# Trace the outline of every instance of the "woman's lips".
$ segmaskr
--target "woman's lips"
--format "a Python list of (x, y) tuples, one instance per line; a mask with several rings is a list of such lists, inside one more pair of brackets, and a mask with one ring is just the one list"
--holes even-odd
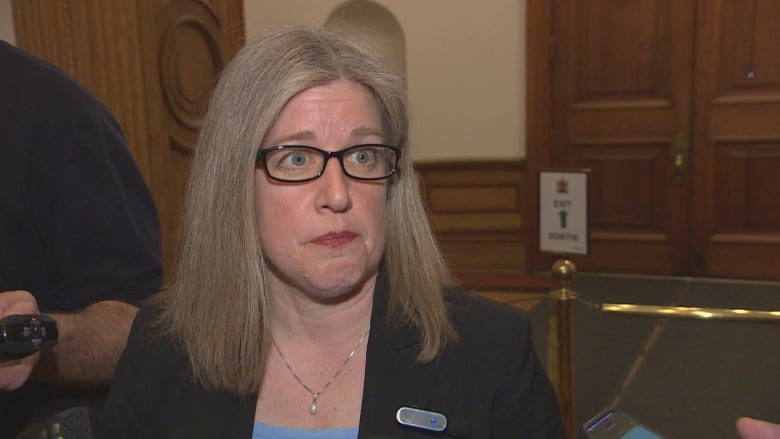
[(347, 231), (342, 231), (338, 232), (333, 232), (321, 235), (316, 238), (312, 241), (313, 243), (335, 249), (343, 247), (353, 241), (357, 236), (355, 233)]

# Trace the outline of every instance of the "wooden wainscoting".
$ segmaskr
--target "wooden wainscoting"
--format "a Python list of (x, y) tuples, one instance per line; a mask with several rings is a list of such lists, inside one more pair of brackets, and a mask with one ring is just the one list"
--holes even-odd
[(457, 280), (466, 287), (482, 290), (542, 291), (550, 289), (554, 283), (550, 275), (531, 275), (526, 273), (525, 250), (525, 235), (523, 201), (525, 171), (524, 160), (496, 160), (426, 162), (416, 163), (422, 182), (422, 191), (434, 232), (437, 236), (441, 249)]
[(428, 208), (432, 226), (447, 260), (455, 271), (472, 270), (492, 270), (522, 272), (525, 266), (524, 254), (523, 197), (524, 162), (519, 160), (428, 162), (415, 165), (422, 179), (423, 196)]

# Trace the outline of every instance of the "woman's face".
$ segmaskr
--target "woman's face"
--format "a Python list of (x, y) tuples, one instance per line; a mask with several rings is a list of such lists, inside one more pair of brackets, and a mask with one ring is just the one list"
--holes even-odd
[[(301, 183), (281, 183), (268, 178), (263, 167), (258, 165), (255, 172), (257, 224), (264, 255), (271, 268), (271, 289), (287, 288), (289, 292), (300, 293), (320, 301), (335, 299), (360, 290), (376, 273), (385, 245), (385, 213), (387, 190), (387, 181), (359, 181), (346, 176), (337, 159), (333, 158), (327, 162), (324, 173), (317, 179)], [(306, 89), (289, 100), (268, 132), (262, 148), (280, 145), (307, 145), (330, 151), (338, 151), (354, 145), (384, 142), (382, 124), (375, 99), (365, 87), (346, 80), (337, 80), (327, 84)]]

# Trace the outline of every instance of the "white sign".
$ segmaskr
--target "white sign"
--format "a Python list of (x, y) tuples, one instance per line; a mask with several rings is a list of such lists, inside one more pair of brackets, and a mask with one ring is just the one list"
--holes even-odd
[(539, 239), (540, 251), (555, 253), (588, 254), (589, 235), (588, 214), (588, 170), (561, 171), (551, 170), (540, 170), (539, 175)]

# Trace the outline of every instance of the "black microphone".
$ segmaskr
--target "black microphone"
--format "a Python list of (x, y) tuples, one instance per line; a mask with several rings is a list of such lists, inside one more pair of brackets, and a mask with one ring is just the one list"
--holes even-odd
[(15, 439), (95, 439), (93, 432), (93, 423), (91, 410), (85, 407), (75, 407), (57, 413), (46, 418), (29, 426), (15, 437)]

